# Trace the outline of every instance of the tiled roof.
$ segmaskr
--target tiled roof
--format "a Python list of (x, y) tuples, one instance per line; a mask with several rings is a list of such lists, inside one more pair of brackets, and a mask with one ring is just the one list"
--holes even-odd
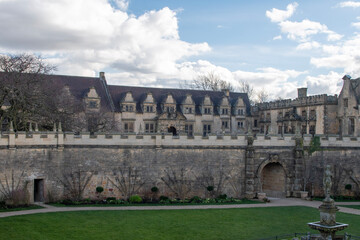
[[(212, 100), (214, 105), (219, 106), (223, 97), (225, 96), (225, 93), (220, 91), (208, 91), (184, 89), (155, 88), (145, 87), (122, 86), (112, 85), (108, 85), (98, 77), (82, 77), (76, 76), (54, 75), (45, 75), (45, 79), (52, 80), (57, 85), (55, 89), (61, 89), (66, 85), (68, 86), (72, 95), (81, 101), (86, 95), (91, 87), (94, 87), (96, 91), (101, 98), (101, 108), (110, 112), (112, 108), (112, 103), (115, 107), (115, 112), (120, 112), (120, 103), (127, 92), (131, 92), (134, 99), (137, 103), (137, 111), (141, 113), (141, 103), (145, 100), (148, 93), (151, 92), (157, 105), (158, 112), (161, 112), (160, 105), (170, 92), (177, 103), (177, 108), (179, 111), (179, 106), (184, 100), (187, 94), (190, 94), (196, 106), (196, 113), (200, 115), (200, 110), (199, 108), (203, 101), (205, 96), (208, 95)], [(247, 110), (247, 114), (250, 115), (250, 105), (247, 93), (230, 92), (229, 100), (231, 105), (235, 105), (240, 96), (243, 100)], [(110, 95), (110, 97), (107, 96), (106, 87)], [(215, 114), (217, 114), (217, 108), (215, 107)], [(6, 74), (0, 72), (0, 78), (2, 74)]]
[[(219, 106), (223, 97), (225, 96), (225, 93), (220, 91), (208, 91), (185, 89), (180, 89), (158, 88), (142, 87), (124, 86), (108, 85), (108, 87), (114, 103), (116, 111), (120, 111), (120, 103), (122, 99), (127, 92), (131, 92), (134, 99), (138, 104), (137, 111), (141, 112), (140, 105), (145, 99), (148, 93), (151, 92), (158, 107), (159, 111), (160, 105), (169, 93), (173, 96), (178, 105), (181, 104), (186, 97), (187, 94), (190, 94), (196, 106), (196, 113), (200, 114), (199, 106), (201, 105), (205, 96), (207, 95), (212, 99), (214, 106)], [(247, 113), (250, 114), (250, 105), (249, 100), (247, 94), (243, 93), (230, 92), (230, 101), (231, 105), (235, 105), (239, 97), (242, 98), (247, 108)], [(215, 114), (219, 114), (216, 111)]]

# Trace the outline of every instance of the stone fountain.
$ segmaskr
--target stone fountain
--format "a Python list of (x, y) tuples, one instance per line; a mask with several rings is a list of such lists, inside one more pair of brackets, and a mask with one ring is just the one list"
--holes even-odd
[(342, 239), (346, 239), (346, 236), (336, 235), (336, 232), (340, 231), (349, 226), (347, 224), (336, 222), (336, 213), (338, 209), (335, 205), (334, 200), (330, 198), (330, 191), (332, 184), (332, 179), (331, 167), (327, 164), (324, 174), (323, 182), (325, 195), (325, 198), (319, 208), (320, 214), (320, 221), (317, 222), (307, 223), (310, 228), (320, 231), (320, 235), (309, 238), (307, 239), (316, 240), (326, 240), (330, 239), (333, 240)]

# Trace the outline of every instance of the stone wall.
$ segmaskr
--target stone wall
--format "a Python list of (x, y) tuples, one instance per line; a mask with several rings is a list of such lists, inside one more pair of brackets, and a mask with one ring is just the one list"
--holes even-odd
[[(28, 189), (32, 202), (34, 198), (34, 183), (36, 179), (44, 179), (44, 198), (63, 198), (67, 191), (63, 184), (72, 173), (74, 177), (80, 170), (82, 178), (93, 174), (84, 192), (84, 197), (112, 197), (123, 198), (127, 196), (117, 188), (116, 178), (121, 179), (122, 172), (126, 179), (130, 169), (132, 180), (136, 179), (139, 185), (144, 185), (136, 192), (146, 197), (151, 195), (150, 189), (154, 186), (159, 187), (159, 194), (175, 197), (190, 197), (196, 195), (209, 198), (210, 194), (205, 188), (214, 185), (216, 194), (225, 193), (230, 196), (239, 197), (253, 197), (265, 187), (268, 191), (271, 184), (284, 186), (284, 191), (272, 194), (282, 196), (298, 196), (304, 185), (314, 195), (322, 195), (322, 172), (325, 165), (330, 164), (334, 170), (334, 190), (343, 195), (351, 195), (358, 190), (360, 178), (360, 138), (329, 136), (320, 136), (321, 145), (310, 156), (308, 149), (311, 143), (311, 136), (296, 137), (289, 135), (282, 136), (276, 135), (269, 136), (259, 135), (251, 141), (247, 135), (210, 135), (209, 137), (195, 136), (191, 138), (184, 136), (159, 135), (161, 134), (147, 135), (99, 134), (94, 136), (87, 133), (76, 135), (60, 132), (10, 133), (3, 133), (0, 139), (0, 180), (4, 183), (13, 169), (15, 178), (24, 171), (24, 180), (28, 181)], [(99, 196), (95, 193), (96, 186), (102, 186), (105, 191)], [(270, 165), (278, 165), (278, 171), (268, 171)], [(345, 184), (352, 184), (352, 191), (344, 189)], [(176, 184), (171, 185), (171, 181), (176, 178)], [(283, 168), (283, 175), (276, 173)], [(280, 190), (275, 186), (274, 191)]]

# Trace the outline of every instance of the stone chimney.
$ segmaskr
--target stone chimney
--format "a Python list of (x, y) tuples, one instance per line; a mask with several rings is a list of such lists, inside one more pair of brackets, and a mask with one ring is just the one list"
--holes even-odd
[(303, 98), (307, 97), (307, 88), (300, 88), (296, 89), (298, 90), (298, 98)]
[(222, 93), (223, 91), (225, 95), (227, 97), (229, 97), (230, 93), (230, 90), (228, 89), (222, 89)]
[(105, 72), (99, 72), (99, 76), (100, 78), (105, 80)]

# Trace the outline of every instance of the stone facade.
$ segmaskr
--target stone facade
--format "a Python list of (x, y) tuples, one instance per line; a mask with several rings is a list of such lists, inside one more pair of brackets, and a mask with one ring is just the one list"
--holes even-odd
[[(269, 196), (281, 197), (300, 196), (300, 191), (307, 190), (313, 195), (322, 195), (322, 171), (329, 163), (333, 168), (337, 180), (333, 190), (336, 194), (349, 195), (360, 194), (360, 165), (358, 159), (360, 155), (359, 104), (360, 89), (357, 84), (360, 80), (345, 76), (343, 89), (338, 97), (325, 95), (307, 96), (306, 89), (298, 89), (298, 98), (259, 104), (251, 108), (246, 94), (237, 93), (174, 89), (145, 88), (107, 85), (103, 72), (99, 78), (84, 78), (65, 76), (50, 76), (59, 85), (62, 93), (83, 103), (86, 112), (111, 113), (115, 119), (116, 129), (107, 133), (93, 132), (64, 132), (60, 124), (51, 132), (41, 132), (37, 127), (27, 132), (14, 132), (10, 125), (9, 131), (1, 131), (0, 146), (0, 180), (4, 183), (13, 177), (21, 178), (30, 193), (31, 201), (41, 201), (53, 198), (65, 198), (69, 191), (66, 187), (66, 177), (82, 174), (83, 178), (89, 177), (89, 184), (85, 186), (84, 197), (96, 198), (100, 196), (95, 192), (96, 186), (102, 186), (105, 190), (101, 197), (110, 197), (127, 198), (126, 194), (116, 184), (116, 178), (135, 178), (142, 186), (135, 192), (144, 196), (149, 196), (151, 187), (156, 186), (161, 190), (159, 194), (175, 197), (210, 196), (206, 186), (215, 186), (215, 194), (225, 193), (230, 196), (252, 198), (264, 192)], [(171, 178), (176, 178), (176, 186), (169, 186)], [(315, 143), (314, 139), (319, 139), (319, 144), (313, 150)], [(352, 190), (343, 188), (347, 184), (351, 184)]]
[[(120, 169), (136, 169), (139, 179), (145, 183), (137, 193), (149, 197), (151, 187), (156, 186), (160, 189), (159, 194), (175, 197), (180, 197), (162, 181), (169, 175), (177, 177), (187, 189), (183, 197), (199, 196), (210, 197), (205, 187), (212, 185), (218, 192), (237, 197), (256, 197), (257, 193), (264, 192), (269, 196), (282, 197), (299, 196), (304, 187), (313, 195), (322, 195), (322, 173), (324, 166), (329, 164), (333, 167), (337, 181), (336, 194), (353, 195), (359, 193), (360, 168), (358, 157), (360, 153), (360, 138), (348, 137), (333, 137), (319, 136), (321, 144), (317, 152), (309, 154), (308, 149), (313, 138), (307, 135), (261, 136), (254, 137), (250, 135), (197, 136), (191, 137), (185, 135), (175, 136), (171, 134), (130, 135), (120, 134), (101, 134), (91, 135), (87, 133), (76, 135), (72, 133), (58, 131), (50, 132), (15, 133), (11, 132), (3, 133), (0, 140), (1, 180), (5, 183), (5, 174), (13, 170), (18, 177), (23, 170), (25, 179), (28, 183), (28, 188), (32, 201), (37, 198), (35, 190), (42, 181), (43, 187), (43, 199), (64, 198), (67, 193), (62, 182), (65, 174), (79, 170), (84, 174), (94, 174), (84, 192), (84, 197), (97, 198), (96, 187), (101, 185), (105, 190), (100, 196), (126, 198), (113, 184)], [(351, 192), (343, 187), (350, 183), (353, 187)]]

